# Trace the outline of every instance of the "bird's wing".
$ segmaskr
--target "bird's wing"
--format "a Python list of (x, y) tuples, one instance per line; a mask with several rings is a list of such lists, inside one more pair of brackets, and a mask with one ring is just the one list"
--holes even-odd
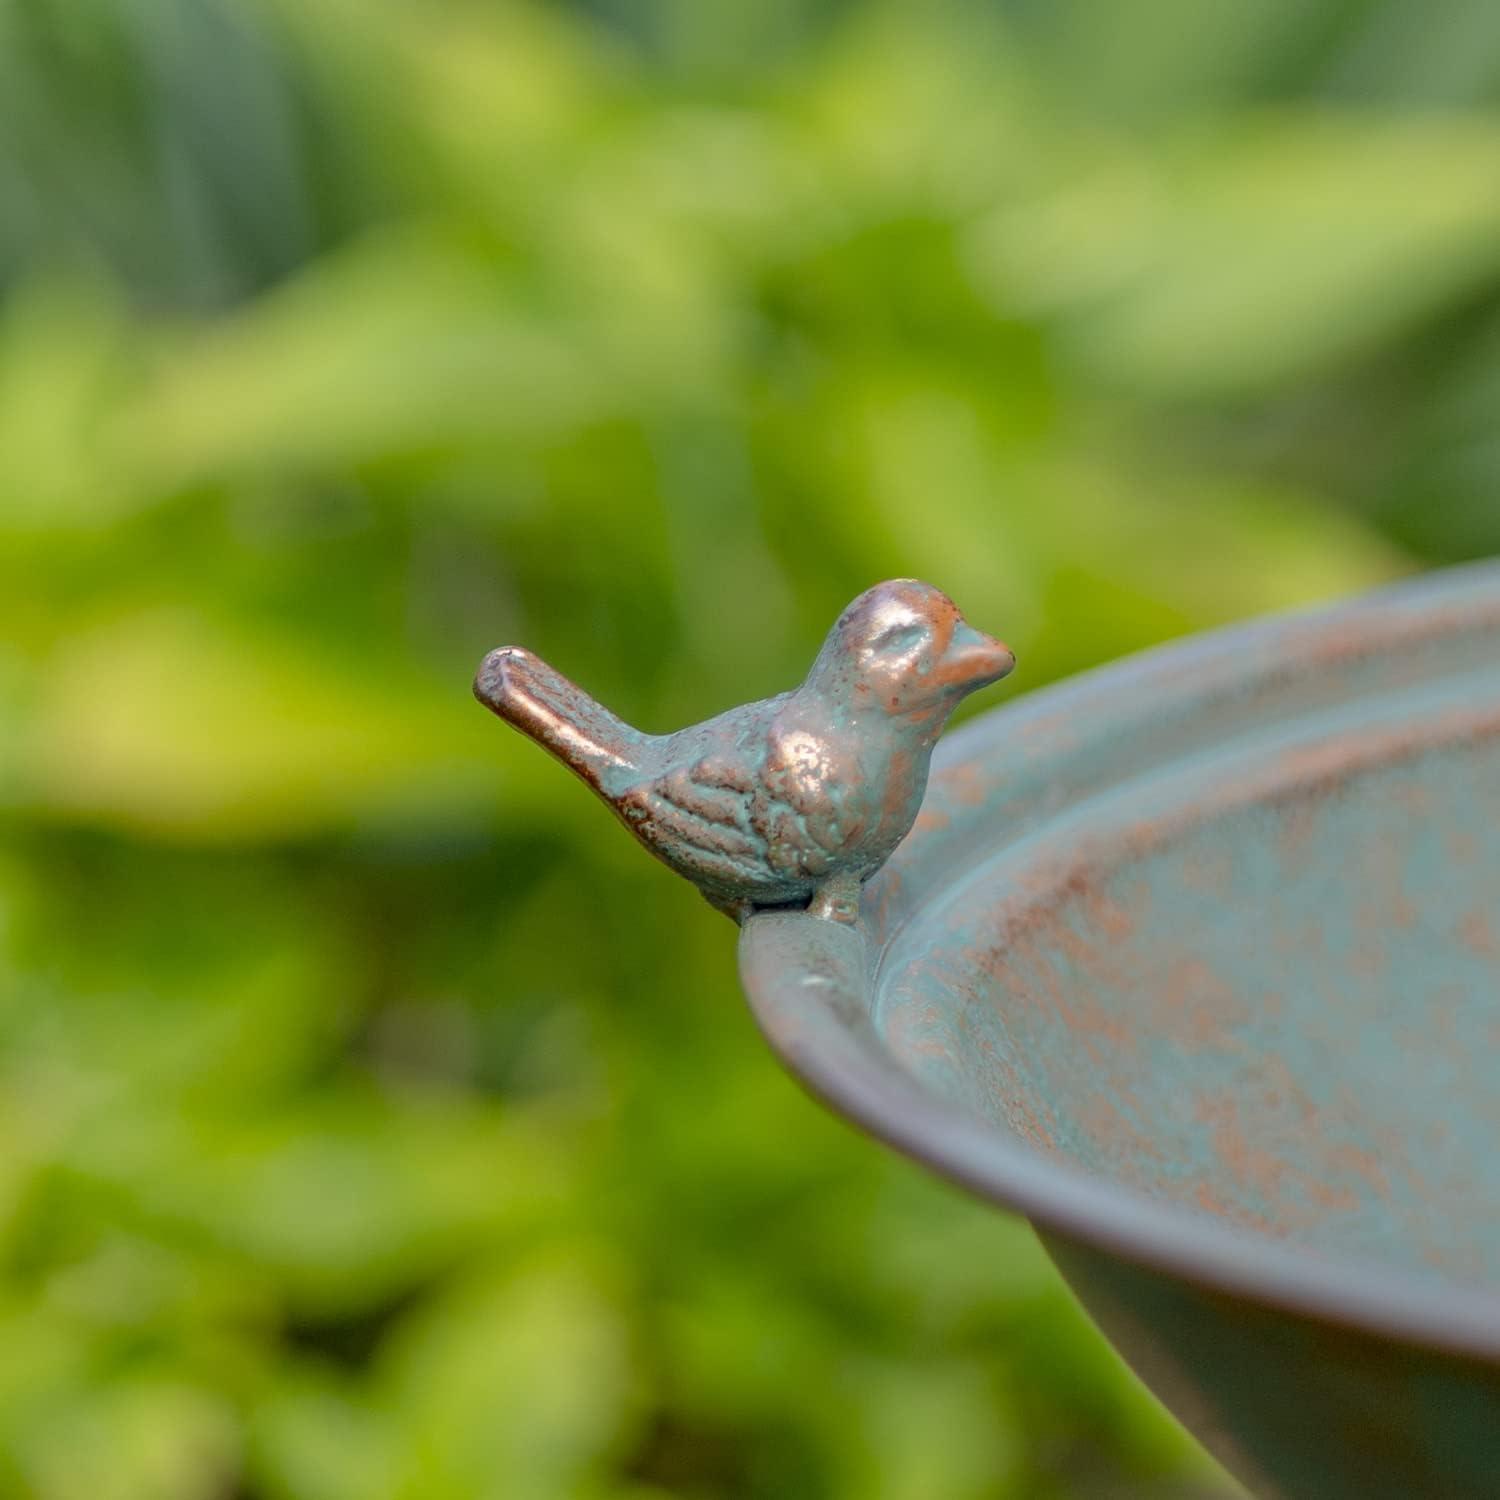
[(674, 859), (713, 879), (738, 884), (763, 883), (771, 872), (767, 864), (765, 842), (751, 822), (754, 781), (745, 771), (723, 758), (710, 756), (675, 768), (632, 789), (622, 801), (626, 818), (646, 839)]

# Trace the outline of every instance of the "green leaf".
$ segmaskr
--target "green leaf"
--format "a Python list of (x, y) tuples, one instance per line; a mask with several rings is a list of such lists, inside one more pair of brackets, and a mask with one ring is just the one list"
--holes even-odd
[[(358, 663), (201, 614), (167, 607), (114, 616), (71, 633), (45, 667), (26, 723), (17, 732), (15, 781), (5, 800), (63, 816), (117, 827), (218, 839), (350, 823), (369, 817), (444, 819), (478, 811), (500, 788), (495, 724), (470, 701), (464, 675), (446, 687), (389, 665), (365, 682)], [(515, 797), (541, 768), (535, 757), (516, 757)], [(544, 797), (556, 788), (535, 777)]]
[(636, 1390), (620, 1287), (609, 1272), (566, 1252), (459, 1282), (402, 1329), (383, 1359), (382, 1390), (398, 1412), (405, 1445), (398, 1494), (405, 1500), (500, 1500), (569, 1500), (587, 1492), (607, 1457), (628, 1433)]
[(1175, 398), (1246, 396), (1332, 370), (1379, 350), (1494, 281), (1500, 267), (1500, 130), (1481, 119), (1292, 112), (1237, 120), (1168, 152), (1107, 153), (1063, 188), (998, 209), (975, 238), (975, 262), (998, 300), (1054, 318), (1067, 353), (1085, 372), (1122, 388)]

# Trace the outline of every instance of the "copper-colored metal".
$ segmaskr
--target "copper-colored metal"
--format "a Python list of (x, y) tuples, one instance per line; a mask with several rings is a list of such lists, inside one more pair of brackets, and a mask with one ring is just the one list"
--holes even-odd
[(910, 828), (923, 794), (931, 751), (953, 708), (967, 694), (1008, 674), (1015, 662), (1006, 646), (970, 628), (947, 596), (920, 581), (896, 580), (873, 587), (853, 602), (835, 623), (804, 682), (793, 691), (735, 709), (673, 735), (647, 735), (624, 723), (552, 668), (521, 648), (502, 648), (487, 655), (474, 682), (479, 700), (563, 761), (604, 799), (646, 848), (699, 887), (713, 904), (741, 921), (755, 908), (810, 903), (815, 915), (849, 922), (855, 919), (861, 885), (882, 865)]

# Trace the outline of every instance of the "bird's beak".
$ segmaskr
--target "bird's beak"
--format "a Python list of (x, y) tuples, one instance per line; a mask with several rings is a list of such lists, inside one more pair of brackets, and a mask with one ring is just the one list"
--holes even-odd
[(945, 683), (968, 692), (1002, 679), (1012, 671), (1015, 665), (1014, 655), (1005, 644), (974, 629), (961, 619), (955, 627), (940, 670)]

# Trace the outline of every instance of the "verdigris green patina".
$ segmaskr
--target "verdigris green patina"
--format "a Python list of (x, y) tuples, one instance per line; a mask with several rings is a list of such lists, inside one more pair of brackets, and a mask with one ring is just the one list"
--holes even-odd
[(594, 788), (650, 851), (698, 886), (712, 903), (742, 921), (753, 908), (802, 904), (823, 917), (854, 921), (861, 886), (907, 835), (922, 799), (932, 749), (954, 707), (969, 693), (1008, 674), (1015, 662), (1007, 647), (969, 627), (944, 593), (913, 579), (880, 583), (857, 598), (834, 624), (805, 681), (791, 692), (738, 708), (671, 735), (648, 735), (625, 723), (549, 666), (521, 648), (500, 648), (484, 658), (473, 686), (480, 701), (549, 750)]
[[(1500, 672), (1500, 566), (1444, 574), (1318, 613), (1267, 621), (1148, 653), (975, 720), (939, 745), (912, 834), (865, 885), (850, 922), (796, 909), (747, 911), (741, 941), (742, 979), (760, 1026), (790, 1069), (836, 1109), (937, 1171), (1030, 1219), (1096, 1321), (1154, 1389), (1255, 1494), (1271, 1500), (1467, 1500), (1500, 1495)], [(857, 777), (885, 760), (841, 762)]]

